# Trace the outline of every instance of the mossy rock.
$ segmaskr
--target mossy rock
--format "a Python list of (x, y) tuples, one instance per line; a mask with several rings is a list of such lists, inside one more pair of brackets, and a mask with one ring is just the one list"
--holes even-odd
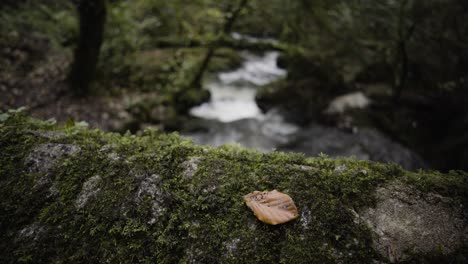
[(222, 48), (217, 50), (216, 49), (215, 55), (210, 63), (208, 67), (208, 71), (212, 73), (223, 71), (225, 71), (232, 70), (241, 66), (244, 60), (239, 52), (239, 51), (227, 48)]
[(324, 84), (313, 78), (308, 79), (294, 80), (280, 80), (267, 85), (260, 88), (257, 93), (255, 99), (258, 106), (263, 112), (267, 112), (271, 109), (279, 109), (287, 119), (289, 121), (303, 125), (307, 124), (312, 121), (320, 119), (323, 111), (327, 108), (328, 104), (337, 93), (335, 92), (328, 93), (320, 88)]
[[(404, 261), (412, 262), (465, 263), (468, 259), (467, 230), (468, 174), (464, 172), (441, 173), (428, 171), (408, 172), (395, 165), (350, 159), (306, 158), (301, 155), (276, 152), (267, 154), (232, 146), (214, 148), (199, 146), (175, 134), (165, 134), (147, 129), (142, 136), (112, 134), (76, 126), (58, 127), (51, 122), (38, 121), (16, 113), (0, 114), (0, 253), (0, 263), (84, 263), (136, 263), (380, 263)], [(259, 222), (243, 202), (242, 196), (255, 190), (274, 190), (289, 194), (299, 209), (300, 218), (282, 225), (272, 226)]]

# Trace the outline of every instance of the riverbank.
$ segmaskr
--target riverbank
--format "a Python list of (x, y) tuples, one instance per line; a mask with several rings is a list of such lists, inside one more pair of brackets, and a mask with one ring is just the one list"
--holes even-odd
[(289, 74), (287, 79), (275, 82), (260, 89), (256, 99), (262, 111), (268, 111), (275, 108), (281, 111), (287, 120), (305, 126), (312, 122), (332, 127), (336, 127), (345, 132), (351, 133), (362, 128), (376, 129), (391, 139), (420, 154), (427, 162), (428, 166), (442, 170), (459, 169), (467, 169), (468, 159), (468, 139), (465, 134), (468, 130), (467, 101), (468, 95), (461, 82), (451, 88), (440, 88), (427, 91), (423, 87), (417, 88), (420, 83), (414, 81), (415, 88), (409, 88), (402, 93), (401, 98), (395, 99), (392, 86), (388, 80), (389, 76), (388, 67), (378, 66), (355, 70), (353, 75), (346, 76), (342, 69), (333, 66), (333, 58), (327, 61), (312, 57), (308, 58), (294, 55), (279, 61), (287, 70)]

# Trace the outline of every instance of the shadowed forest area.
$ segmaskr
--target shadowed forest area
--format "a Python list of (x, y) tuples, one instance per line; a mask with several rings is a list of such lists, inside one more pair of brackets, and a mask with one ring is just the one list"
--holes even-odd
[[(411, 159), (416, 161), (405, 167), (417, 169), (422, 167), (441, 170), (468, 169), (468, 2), (461, 0), (316, 0), (170, 0), (1, 0), (0, 8), (0, 112), (25, 107), (32, 116), (48, 119), (52, 118), (63, 125), (84, 121), (91, 127), (123, 133), (128, 130), (136, 133), (148, 127), (195, 137), (199, 142), (213, 145), (239, 140), (242, 145), (299, 152), (315, 155), (319, 152), (334, 156), (354, 155), (358, 158), (397, 162), (403, 165)], [(232, 118), (220, 121), (203, 113), (207, 109), (220, 112), (215, 103), (232, 103), (231, 92), (243, 99), (251, 95), (254, 106), (245, 104), (225, 110)], [(249, 107), (262, 110), (251, 116), (233, 117)], [(204, 142), (226, 136), (229, 141)]]

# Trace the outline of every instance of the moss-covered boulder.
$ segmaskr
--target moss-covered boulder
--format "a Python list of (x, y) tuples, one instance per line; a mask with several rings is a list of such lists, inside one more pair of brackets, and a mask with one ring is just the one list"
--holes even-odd
[[(149, 129), (141, 136), (112, 134), (73, 125), (58, 127), (51, 122), (32, 120), (20, 114), (9, 113), (0, 115), (0, 263), (34, 263), (261, 263), (371, 263), (404, 262), (465, 263), (468, 259), (468, 209), (468, 175), (464, 172), (408, 172), (395, 165), (350, 159), (308, 158), (295, 154), (274, 153), (266, 154), (229, 146), (214, 149), (197, 145), (174, 134), (167, 135)], [(270, 190), (276, 189), (291, 196), (299, 210), (299, 218), (286, 224), (271, 226), (258, 221), (244, 203), (242, 196), (255, 190)]]

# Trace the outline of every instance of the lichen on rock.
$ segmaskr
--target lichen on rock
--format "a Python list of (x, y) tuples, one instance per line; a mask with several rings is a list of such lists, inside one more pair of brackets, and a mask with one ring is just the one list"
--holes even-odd
[(40, 137), (47, 139), (54, 140), (52, 139), (57, 139), (61, 138), (66, 137), (66, 134), (62, 132), (50, 131), (39, 131), (31, 130), (27, 132), (35, 136)]
[(27, 240), (31, 241), (31, 240), (35, 242), (39, 240), (40, 238), (46, 231), (45, 227), (35, 223), (32, 224), (20, 230), (17, 235), (17, 241)]
[(68, 144), (46, 143), (47, 144), (42, 144), (33, 149), (26, 159), (25, 163), (30, 173), (48, 174), (59, 159), (67, 157), (72, 155), (80, 151), (79, 147), (74, 145)]
[(138, 205), (142, 203), (147, 196), (151, 201), (151, 218), (146, 222), (149, 224), (153, 224), (157, 221), (159, 216), (165, 209), (163, 203), (163, 192), (160, 188), (159, 184), (161, 183), (161, 176), (153, 173), (154, 174), (147, 174), (143, 176), (136, 192), (135, 197), (136, 204)]
[(76, 203), (77, 208), (81, 209), (85, 207), (88, 202), (92, 199), (95, 199), (100, 191), (99, 185), (102, 180), (102, 178), (98, 175), (97, 175), (90, 178), (84, 183), (81, 191), (77, 198), (75, 203)]
[(200, 163), (201, 159), (201, 157), (191, 157), (190, 159), (182, 163), (181, 165), (184, 169), (184, 173), (183, 173), (186, 178), (191, 179), (194, 175), (196, 172), (198, 168), (198, 164)]
[[(48, 198), (57, 197), (58, 191), (56, 187), (52, 185), (52, 180), (51, 176), (54, 166), (57, 166), (58, 161), (67, 157), (74, 155), (80, 151), (80, 147), (70, 144), (45, 143), (37, 146), (29, 153), (25, 160), (25, 165), (29, 173), (36, 174), (36, 180), (32, 190), (40, 190), (44, 188), (48, 188), (46, 196)], [(49, 139), (57, 139), (54, 137), (45, 137)]]
[(468, 227), (462, 205), (449, 198), (432, 193), (424, 194), (414, 188), (398, 182), (393, 182), (376, 190), (378, 202), (375, 207), (366, 208), (360, 215), (360, 219), (369, 225), (376, 237), (372, 246), (393, 263), (403, 261), (409, 258), (411, 254), (427, 254), (431, 252), (439, 252), (446, 255), (452, 253), (468, 241)]

